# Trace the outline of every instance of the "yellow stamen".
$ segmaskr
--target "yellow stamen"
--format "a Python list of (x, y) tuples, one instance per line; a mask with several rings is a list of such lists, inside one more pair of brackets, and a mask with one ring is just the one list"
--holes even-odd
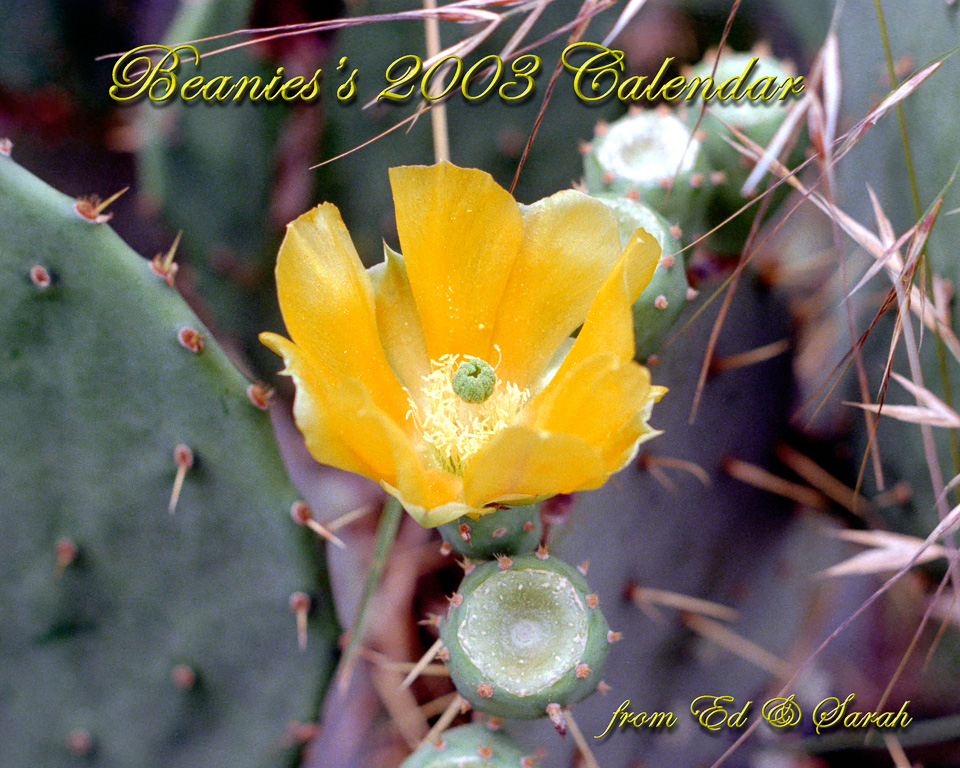
[(464, 361), (472, 358), (449, 354), (431, 362), (432, 372), (424, 377), (419, 406), (411, 397), (407, 417), (413, 419), (424, 439), (433, 449), (438, 464), (451, 473), (462, 475), (464, 462), (475, 453), (498, 432), (508, 426), (529, 397), (529, 390), (521, 389), (514, 383), (498, 379), (489, 397), (482, 402), (473, 404), (464, 401), (453, 389), (453, 375)]

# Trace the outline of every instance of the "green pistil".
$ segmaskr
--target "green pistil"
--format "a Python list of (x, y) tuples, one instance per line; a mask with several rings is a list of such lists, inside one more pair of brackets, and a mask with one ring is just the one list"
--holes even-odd
[(496, 384), (496, 376), (492, 367), (482, 359), (474, 358), (461, 364), (453, 375), (452, 380), (452, 388), (459, 398), (467, 403), (476, 404), (486, 401), (492, 394)]

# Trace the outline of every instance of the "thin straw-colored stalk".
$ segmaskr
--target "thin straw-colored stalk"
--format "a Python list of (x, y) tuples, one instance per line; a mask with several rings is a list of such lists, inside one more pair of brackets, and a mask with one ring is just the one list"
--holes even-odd
[(583, 765), (587, 768), (600, 768), (587, 742), (577, 724), (574, 718), (570, 708), (565, 708), (564, 713), (567, 728), (571, 735), (583, 759)]
[[(449, 143), (446, 110), (446, 106), (441, 100), (433, 103), (430, 111), (435, 160), (436, 162), (449, 161)], [(424, 18), (427, 54), (429, 59), (435, 58), (440, 50), (439, 20), (434, 14)], [(424, 10), (437, 10), (436, 0), (423, 0)], [(431, 84), (431, 95), (435, 94), (442, 85), (438, 79), (436, 82)]]
[(397, 499), (390, 497), (383, 508), (377, 530), (374, 552), (370, 562), (366, 583), (351, 633), (350, 641), (342, 659), (337, 678), (338, 691), (346, 693), (358, 656), (358, 651), (366, 624), (369, 607), (382, 575), (391, 546), (395, 540), (402, 513), (401, 505)]

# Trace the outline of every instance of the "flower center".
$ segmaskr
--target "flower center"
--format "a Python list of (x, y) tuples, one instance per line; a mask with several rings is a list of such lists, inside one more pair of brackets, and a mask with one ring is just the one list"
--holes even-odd
[(465, 358), (459, 355), (449, 354), (431, 362), (432, 372), (424, 377), (419, 406), (411, 397), (407, 417), (413, 419), (424, 439), (432, 448), (438, 464), (451, 473), (461, 475), (464, 463), (498, 432), (508, 425), (529, 398), (529, 390), (522, 390), (514, 383), (497, 379), (493, 367), (479, 358)]
[(451, 383), (452, 389), (464, 402), (476, 404), (486, 401), (494, 391), (496, 384), (496, 378), (494, 370), (489, 364), (478, 358), (474, 358), (461, 364), (453, 375)]

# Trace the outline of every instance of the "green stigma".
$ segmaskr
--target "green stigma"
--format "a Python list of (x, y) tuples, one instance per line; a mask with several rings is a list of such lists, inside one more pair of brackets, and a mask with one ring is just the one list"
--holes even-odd
[(496, 384), (496, 376), (492, 367), (482, 359), (472, 358), (459, 366), (452, 378), (452, 388), (459, 398), (467, 403), (476, 404), (486, 401), (492, 394)]

